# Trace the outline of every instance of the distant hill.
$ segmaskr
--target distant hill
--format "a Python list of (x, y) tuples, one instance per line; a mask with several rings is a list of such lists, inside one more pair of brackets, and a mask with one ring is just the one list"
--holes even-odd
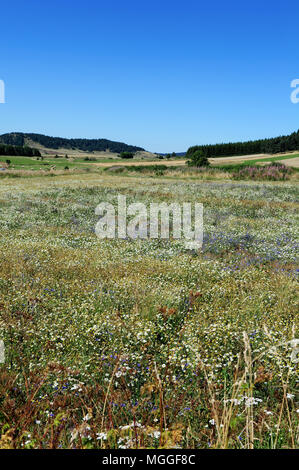
[(44, 147), (42, 148), (57, 150), (62, 148), (68, 150), (77, 150), (85, 152), (90, 152), (109, 151), (113, 153), (130, 152), (144, 151), (144, 149), (140, 147), (129, 145), (119, 142), (112, 141), (105, 139), (86, 139), (80, 138), (70, 139), (58, 137), (52, 137), (41, 134), (29, 133), (21, 133), (17, 132), (15, 133), (9, 133), (0, 135), (0, 143), (7, 145), (12, 145), (22, 147), (29, 145), (34, 148), (35, 144), (37, 148)]
[(159, 155), (165, 156), (169, 156), (174, 158), (175, 157), (184, 157), (186, 154), (186, 152), (180, 152), (166, 153), (162, 153), (158, 152)]

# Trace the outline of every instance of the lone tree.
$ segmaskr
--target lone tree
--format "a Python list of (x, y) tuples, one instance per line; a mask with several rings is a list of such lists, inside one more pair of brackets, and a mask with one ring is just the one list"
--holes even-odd
[(207, 156), (203, 151), (204, 150), (198, 150), (196, 151), (190, 155), (190, 160), (188, 161), (188, 165), (191, 166), (202, 167), (206, 166), (206, 167), (210, 165), (210, 163)]

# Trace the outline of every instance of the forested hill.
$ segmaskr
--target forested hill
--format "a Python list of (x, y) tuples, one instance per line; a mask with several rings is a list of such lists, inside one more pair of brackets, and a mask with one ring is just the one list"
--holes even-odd
[(22, 146), (8, 145), (0, 143), (0, 156), (23, 156), (36, 157), (40, 157), (41, 155), (39, 150), (35, 148), (32, 148), (28, 146)]
[(29, 138), (31, 145), (38, 144), (46, 148), (53, 149), (57, 149), (61, 148), (66, 149), (79, 150), (87, 152), (110, 150), (112, 152), (119, 153), (127, 151), (130, 152), (143, 151), (143, 148), (125, 144), (125, 143), (111, 141), (106, 139), (71, 139), (56, 137), (50, 137), (42, 134), (26, 133), (10, 133), (6, 134), (0, 135), (0, 143), (8, 145), (21, 146), (25, 146)]
[(256, 154), (273, 154), (299, 150), (299, 130), (287, 136), (282, 136), (274, 138), (251, 141), (246, 142), (226, 143), (211, 145), (203, 145), (190, 147), (187, 152), (186, 156), (189, 157), (195, 152), (199, 150), (207, 157), (213, 157), (236, 156)]

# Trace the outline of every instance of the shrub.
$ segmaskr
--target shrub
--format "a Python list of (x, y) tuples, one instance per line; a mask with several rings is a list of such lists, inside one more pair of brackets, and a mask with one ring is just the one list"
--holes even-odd
[(132, 159), (134, 156), (134, 154), (130, 152), (123, 152), (119, 154), (119, 157), (125, 159)]
[(191, 166), (202, 167), (211, 165), (207, 157), (203, 151), (204, 150), (196, 150), (190, 157), (190, 161), (188, 161), (188, 165)]

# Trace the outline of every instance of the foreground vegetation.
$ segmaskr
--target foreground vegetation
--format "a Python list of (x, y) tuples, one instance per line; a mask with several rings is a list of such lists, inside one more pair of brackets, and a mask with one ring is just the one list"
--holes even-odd
[[(0, 365), (0, 448), (18, 448), (278, 448), (298, 446), (298, 420), (296, 342), (298, 335), (297, 256), (298, 248), (298, 187), (295, 181), (273, 182), (249, 182), (229, 180), (204, 181), (188, 169), (172, 178), (153, 174), (67, 173), (46, 178), (37, 174), (35, 178), (0, 178), (1, 261), (0, 266), (0, 334), (5, 344), (6, 362)], [(179, 240), (98, 240), (93, 231), (96, 223), (95, 208), (100, 201), (116, 202), (117, 194), (126, 194), (128, 202), (202, 202), (204, 206), (204, 242), (201, 252), (189, 252)]]

